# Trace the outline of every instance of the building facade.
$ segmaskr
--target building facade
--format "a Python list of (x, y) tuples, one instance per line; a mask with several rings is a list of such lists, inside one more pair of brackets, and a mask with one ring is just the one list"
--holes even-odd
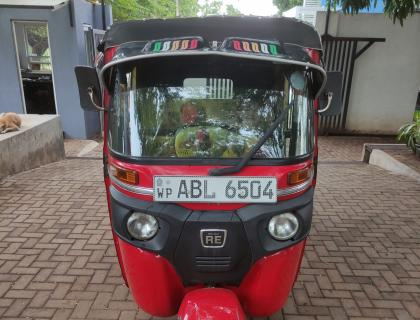
[(287, 11), (283, 12), (283, 16), (287, 17), (294, 18), (304, 21), (314, 26), (315, 25), (316, 15), (317, 11), (321, 11), (325, 9), (323, 7), (321, 4), (321, 0), (304, 0), (302, 6), (298, 6), (294, 7)]
[[(402, 27), (398, 22), (394, 23), (388, 16), (382, 13), (362, 13), (355, 15), (346, 15), (331, 11), (329, 23), (328, 33), (336, 44), (329, 48), (335, 48), (344, 53), (346, 48), (344, 42), (355, 46), (355, 52), (360, 53), (355, 61), (351, 81), (351, 90), (349, 94), (347, 110), (343, 110), (346, 114), (341, 132), (365, 134), (388, 134), (395, 135), (399, 127), (412, 120), (418, 94), (420, 90), (420, 12), (416, 12), (405, 20)], [(326, 12), (317, 12), (316, 29), (321, 35), (325, 33)], [(328, 71), (334, 71), (341, 64), (333, 62)], [(384, 42), (376, 42), (369, 45), (370, 39), (384, 38)], [(331, 53), (326, 51), (326, 55)]]
[[(22, 114), (59, 114), (65, 137), (74, 138), (86, 138), (94, 136), (100, 133), (99, 113), (95, 112), (83, 111), (80, 106), (78, 89), (73, 67), (77, 65), (92, 65), (98, 41), (104, 32), (103, 26), (110, 26), (112, 19), (111, 7), (105, 7), (104, 13), (101, 6), (92, 4), (84, 0), (38, 0), (34, 1), (22, 0), (6, 1), (0, 0), (0, 60), (2, 64), (0, 75), (0, 112), (14, 112)], [(101, 20), (105, 12), (105, 21)]]

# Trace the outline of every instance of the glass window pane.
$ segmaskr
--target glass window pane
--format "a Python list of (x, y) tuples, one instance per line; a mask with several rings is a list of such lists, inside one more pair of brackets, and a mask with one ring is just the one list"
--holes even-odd
[(47, 25), (43, 23), (36, 23), (32, 24), (27, 24), (24, 26), (26, 42), (26, 52), (28, 59), (29, 69), (35, 71), (51, 71), (50, 50), (48, 40), (48, 34)]
[[(109, 123), (110, 133), (109, 145), (112, 150), (122, 155), (134, 157), (205, 158), (239, 158), (244, 156), (266, 132), (273, 122), (280, 118), (280, 125), (255, 155), (255, 159), (283, 159), (309, 154), (313, 147), (313, 110), (311, 100), (307, 98), (306, 71), (265, 62), (239, 61), (232, 59), (220, 58), (208, 63), (205, 59), (196, 57), (185, 60), (177, 59), (166, 64), (162, 62), (152, 68), (147, 61), (117, 68), (113, 93), (113, 103), (109, 113), (110, 119)], [(290, 77), (297, 72), (302, 77), (298, 87), (292, 87)]]

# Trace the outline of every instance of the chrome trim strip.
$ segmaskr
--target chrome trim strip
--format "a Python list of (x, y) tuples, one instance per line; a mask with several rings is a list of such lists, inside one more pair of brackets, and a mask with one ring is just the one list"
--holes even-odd
[(277, 196), (285, 196), (300, 192), (305, 190), (311, 186), (313, 181), (314, 173), (314, 168), (312, 167), (311, 166), (308, 180), (307, 180), (300, 184), (294, 186), (281, 189), (278, 189), (277, 192)]
[(126, 190), (137, 194), (149, 196), (153, 196), (153, 188), (142, 187), (138, 186), (133, 186), (120, 181), (111, 175), (109, 175), (111, 182), (116, 185)]
[(287, 64), (292, 64), (314, 69), (320, 72), (323, 76), (323, 82), (314, 99), (317, 99), (326, 85), (327, 79), (326, 71), (320, 66), (315, 64), (293, 60), (286, 59), (274, 57), (268, 57), (248, 54), (241, 54), (228, 52), (218, 51), (172, 51), (174, 52), (146, 53), (121, 59), (112, 61), (104, 65), (100, 72), (99, 77), (101, 83), (105, 83), (104, 78), (105, 71), (106, 71), (113, 66), (121, 63), (151, 58), (173, 56), (193, 56), (210, 55), (242, 58), (254, 60), (258, 60), (269, 61)]
[[(128, 191), (138, 194), (148, 196), (153, 196), (153, 188), (134, 186), (124, 183), (118, 180), (110, 175), (110, 179), (112, 183)], [(277, 189), (277, 196), (285, 196), (289, 195), (303, 191), (312, 185), (312, 180), (313, 182), (312, 176), (311, 178), (301, 184), (295, 186), (282, 189)]]
[(312, 180), (313, 182), (312, 176), (311, 178), (304, 182), (295, 186), (277, 190), (277, 196), (285, 196), (300, 192), (305, 190), (312, 185)]

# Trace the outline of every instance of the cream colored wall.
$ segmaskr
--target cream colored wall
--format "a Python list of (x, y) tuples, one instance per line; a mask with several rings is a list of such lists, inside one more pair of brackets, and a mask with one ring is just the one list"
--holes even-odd
[[(402, 28), (399, 23), (393, 24), (392, 20), (383, 14), (373, 14), (345, 15), (331, 12), (329, 34), (342, 37), (371, 37), (386, 38), (386, 43), (375, 43), (356, 60), (346, 125), (347, 130), (359, 133), (380, 134), (394, 134), (401, 125), (411, 120), (414, 111), (417, 93), (420, 89), (420, 13), (416, 13), (405, 21)], [(316, 28), (320, 34), (324, 34), (325, 22), (325, 12), (318, 12), (317, 17)], [(365, 44), (359, 44), (359, 48)]]

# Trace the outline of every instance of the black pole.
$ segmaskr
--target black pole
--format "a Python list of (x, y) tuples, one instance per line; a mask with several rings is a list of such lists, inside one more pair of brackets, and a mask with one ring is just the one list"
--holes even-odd
[(102, 10), (102, 26), (103, 30), (106, 30), (105, 12), (105, 5), (104, 0), (101, 0)]
[(328, 36), (329, 22), (331, 7), (331, 0), (326, 0), (328, 1), (327, 12), (326, 19), (326, 23), (325, 27), (324, 36), (326, 37)]

